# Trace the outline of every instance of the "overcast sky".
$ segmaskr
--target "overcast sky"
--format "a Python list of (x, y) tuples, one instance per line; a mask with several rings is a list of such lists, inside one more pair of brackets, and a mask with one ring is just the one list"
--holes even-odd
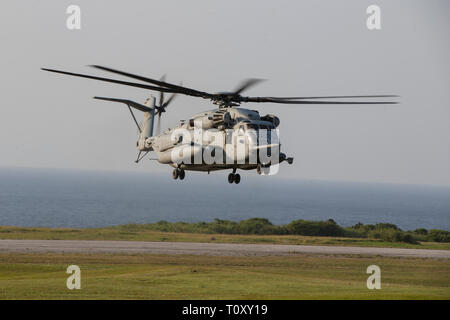
[[(170, 175), (170, 168), (150, 160), (134, 165), (136, 130), (126, 107), (90, 99), (95, 95), (127, 98), (142, 102), (149, 96), (150, 91), (42, 72), (39, 67), (59, 68), (76, 72), (112, 76), (86, 66), (90, 64), (99, 64), (157, 78), (166, 73), (169, 81), (211, 92), (231, 90), (244, 78), (254, 77), (269, 79), (245, 93), (251, 95), (289, 95), (400, 94), (401, 105), (394, 106), (317, 106), (247, 105), (251, 109), (259, 109), (261, 114), (276, 113), (281, 120), (280, 131), (283, 152), (295, 157), (294, 166), (282, 165), (280, 176), (290, 178), (450, 185), (450, 33), (450, 1), (384, 1), (378, 0), (330, 1), (230, 1), (74, 1), (15, 1), (2, 1), (0, 16), (1, 53), (0, 166), (55, 167), (118, 170), (138, 170), (147, 173), (163, 171)], [(179, 120), (201, 111), (211, 109), (210, 102), (188, 97), (178, 97), (163, 117), (163, 127), (173, 127)], [(375, 3), (381, 7), (381, 30), (369, 31), (366, 26), (366, 7)], [(71, 3), (81, 7), (81, 30), (68, 30), (66, 9)]]

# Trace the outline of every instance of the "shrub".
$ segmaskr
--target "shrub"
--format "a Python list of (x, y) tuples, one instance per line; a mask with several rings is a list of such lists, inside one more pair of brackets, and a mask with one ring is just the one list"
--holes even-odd
[(418, 244), (418, 243), (414, 236), (410, 233), (405, 232), (400, 230), (391, 228), (387, 228), (381, 229), (377, 228), (369, 233), (369, 237), (389, 242), (404, 242), (414, 244)]
[(214, 222), (210, 223), (208, 228), (211, 233), (231, 234), (235, 234), (239, 233), (238, 231), (237, 224), (236, 222), (225, 220), (221, 220), (216, 218)]
[(420, 229), (415, 229), (413, 232), (420, 235), (427, 235), (428, 233), (428, 231), (427, 230), (423, 228), (418, 228)]
[(209, 233), (230, 234), (280, 235), (284, 234), (314, 236), (335, 236), (358, 237), (368, 237), (391, 242), (419, 243), (416, 241), (450, 242), (450, 231), (434, 229), (428, 231), (424, 228), (420, 228), (413, 231), (403, 231), (394, 224), (386, 223), (369, 224), (365, 225), (359, 222), (353, 226), (344, 228), (338, 225), (334, 220), (330, 219), (326, 221), (310, 221), (299, 219), (292, 222), (286, 225), (273, 225), (267, 218), (252, 218), (238, 222), (226, 220), (216, 219), (212, 222), (199, 222), (195, 223), (159, 221), (155, 223), (142, 224), (131, 224), (118, 226), (124, 230), (129, 231), (154, 230), (165, 232)]
[(450, 232), (443, 230), (433, 229), (428, 232), (428, 236), (427, 237), (429, 241), (440, 242), (450, 242)]
[(413, 234), (405, 232), (402, 232), (401, 239), (400, 241), (413, 244), (419, 244), (418, 240)]
[(261, 235), (266, 234), (274, 234), (275, 229), (274, 231), (273, 225), (268, 219), (262, 218), (252, 218), (247, 220), (243, 220), (239, 222), (238, 227), (240, 232), (238, 233), (247, 234), (257, 234)]
[(367, 236), (369, 232), (370, 231), (375, 229), (375, 225), (371, 224), (369, 224), (365, 225), (359, 222), (358, 223), (351, 227), (351, 229), (355, 230), (358, 234)]
[(301, 235), (316, 236), (342, 236), (345, 232), (343, 228), (336, 224), (333, 220), (323, 221), (306, 221), (301, 219), (299, 220), (293, 221), (288, 225), (288, 229), (291, 234)]
[(395, 225), (396, 224), (386, 223), (377, 223), (375, 226), (375, 228), (380, 229), (387, 229), (402, 230)]

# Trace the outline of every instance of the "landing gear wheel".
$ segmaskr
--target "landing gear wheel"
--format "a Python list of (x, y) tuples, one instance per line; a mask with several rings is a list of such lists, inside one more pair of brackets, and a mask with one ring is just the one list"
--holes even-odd
[(240, 175), (239, 174), (235, 174), (234, 177), (234, 182), (235, 184), (239, 184), (239, 183), (241, 179)]
[(179, 175), (178, 169), (174, 169), (172, 175), (173, 179), (177, 179)]
[(232, 173), (231, 172), (228, 176), (228, 181), (231, 185), (233, 183), (235, 179), (235, 175)]
[(180, 169), (178, 175), (179, 175), (179, 179), (182, 180), (185, 178), (185, 171), (184, 169)]
[(263, 175), (268, 175), (270, 172), (270, 165), (266, 165), (258, 164), (256, 169), (258, 174), (260, 175), (265, 174)]

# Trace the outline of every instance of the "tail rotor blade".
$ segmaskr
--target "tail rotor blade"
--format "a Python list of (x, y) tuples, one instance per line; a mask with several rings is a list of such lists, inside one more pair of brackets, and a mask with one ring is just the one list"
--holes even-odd
[(156, 134), (158, 135), (160, 134), (161, 122), (161, 113), (158, 113), (157, 125), (156, 130)]
[[(159, 106), (161, 107), (164, 103), (164, 92), (161, 91), (159, 97)], [(160, 79), (161, 82), (165, 82), (166, 75), (163, 75)]]
[[(177, 93), (173, 93), (169, 98), (163, 105), (163, 109), (169, 105), (177, 95)], [(183, 85), (181, 81), (179, 85), (181, 86)]]
[(176, 96), (175, 92), (174, 94), (172, 94), (166, 102), (162, 105), (164, 109), (166, 107), (167, 107)]

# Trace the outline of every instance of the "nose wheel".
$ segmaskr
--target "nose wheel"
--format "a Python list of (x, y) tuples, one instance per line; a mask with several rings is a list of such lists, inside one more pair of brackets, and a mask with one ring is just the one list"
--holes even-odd
[(228, 181), (231, 185), (234, 181), (235, 184), (239, 184), (241, 179), (240, 175), (239, 174), (231, 173), (228, 176)]
[(256, 169), (259, 176), (260, 175), (268, 175), (270, 172), (270, 166), (258, 164)]
[(174, 168), (172, 175), (173, 179), (178, 179), (183, 180), (185, 177), (185, 171), (184, 169), (176, 168), (175, 170)]

